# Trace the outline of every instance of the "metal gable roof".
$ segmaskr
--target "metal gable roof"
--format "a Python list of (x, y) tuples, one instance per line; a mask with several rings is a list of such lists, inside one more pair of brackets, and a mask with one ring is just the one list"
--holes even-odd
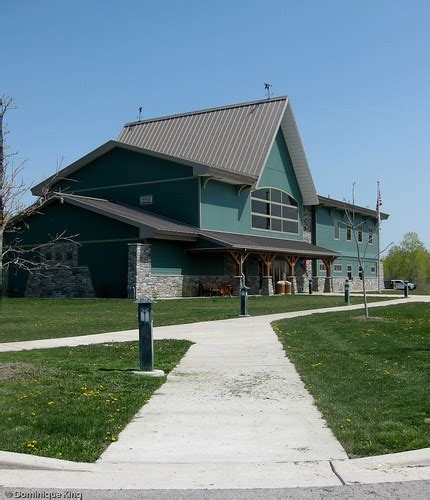
[(164, 117), (126, 124), (118, 137), (119, 141), (148, 149), (165, 153), (180, 158), (192, 160), (208, 166), (225, 169), (255, 177), (259, 174), (279, 126), (286, 105), (287, 97), (266, 100)]
[(316, 192), (302, 143), (288, 97), (268, 99), (146, 120), (126, 124), (118, 137), (118, 141), (131, 145), (169, 155), (176, 158), (195, 162), (217, 170), (222, 177), (222, 171), (248, 176), (255, 183), (261, 175), (277, 133), (280, 127), (284, 135), (305, 205), (318, 205)]

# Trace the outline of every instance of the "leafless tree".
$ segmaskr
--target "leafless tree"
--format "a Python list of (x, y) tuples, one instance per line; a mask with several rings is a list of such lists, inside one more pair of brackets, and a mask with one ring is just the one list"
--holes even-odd
[[(344, 203), (344, 211), (347, 221), (346, 226), (350, 228), (353, 235), (356, 248), (357, 257), (359, 265), (359, 272), (362, 283), (364, 310), (364, 315), (366, 319), (369, 319), (367, 293), (365, 275), (365, 259), (370, 239), (366, 238), (366, 243), (363, 251), (361, 251), (360, 245), (363, 238), (363, 226), (365, 221), (360, 216), (360, 219), (357, 218), (355, 208), (355, 181), (352, 187), (352, 203), (350, 204)], [(358, 236), (361, 232), (361, 241)]]
[(47, 242), (40, 244), (26, 246), (23, 241), (23, 231), (28, 228), (26, 217), (39, 213), (43, 204), (52, 195), (47, 188), (34, 204), (26, 207), (23, 199), (31, 187), (24, 182), (23, 173), (26, 166), (26, 161), (17, 161), (17, 152), (11, 151), (4, 140), (8, 132), (4, 119), (8, 111), (16, 108), (12, 97), (3, 94), (0, 98), (0, 258), (0, 281), (3, 275), (3, 271), (12, 265), (30, 272), (49, 266), (40, 258), (45, 248), (59, 241), (72, 241), (76, 235), (68, 236), (66, 231), (50, 236)]

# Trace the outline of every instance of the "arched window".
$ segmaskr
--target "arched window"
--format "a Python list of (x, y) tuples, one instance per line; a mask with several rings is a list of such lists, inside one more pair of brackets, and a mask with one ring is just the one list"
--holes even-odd
[(252, 228), (275, 231), (298, 234), (299, 230), (298, 217), (298, 203), (292, 196), (278, 189), (270, 188), (262, 188), (251, 192)]

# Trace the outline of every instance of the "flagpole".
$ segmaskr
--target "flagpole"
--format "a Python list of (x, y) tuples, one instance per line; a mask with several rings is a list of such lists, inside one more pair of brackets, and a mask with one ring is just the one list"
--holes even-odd
[(381, 293), (380, 272), (381, 267), (380, 242), (380, 224), (381, 220), (380, 215), (380, 204), (381, 200), (380, 193), (380, 182), (378, 179), (377, 184), (377, 253), (378, 260), (377, 264), (378, 274), (377, 272), (378, 289), (378, 293)]

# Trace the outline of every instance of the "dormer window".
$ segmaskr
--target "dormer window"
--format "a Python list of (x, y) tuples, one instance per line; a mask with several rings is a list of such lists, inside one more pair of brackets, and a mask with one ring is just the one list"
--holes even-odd
[(277, 189), (271, 188), (261, 188), (251, 193), (251, 197), (252, 227), (256, 229), (268, 230), (289, 233), (298, 234), (299, 230), (298, 217), (298, 203), (292, 196), (287, 193)]

